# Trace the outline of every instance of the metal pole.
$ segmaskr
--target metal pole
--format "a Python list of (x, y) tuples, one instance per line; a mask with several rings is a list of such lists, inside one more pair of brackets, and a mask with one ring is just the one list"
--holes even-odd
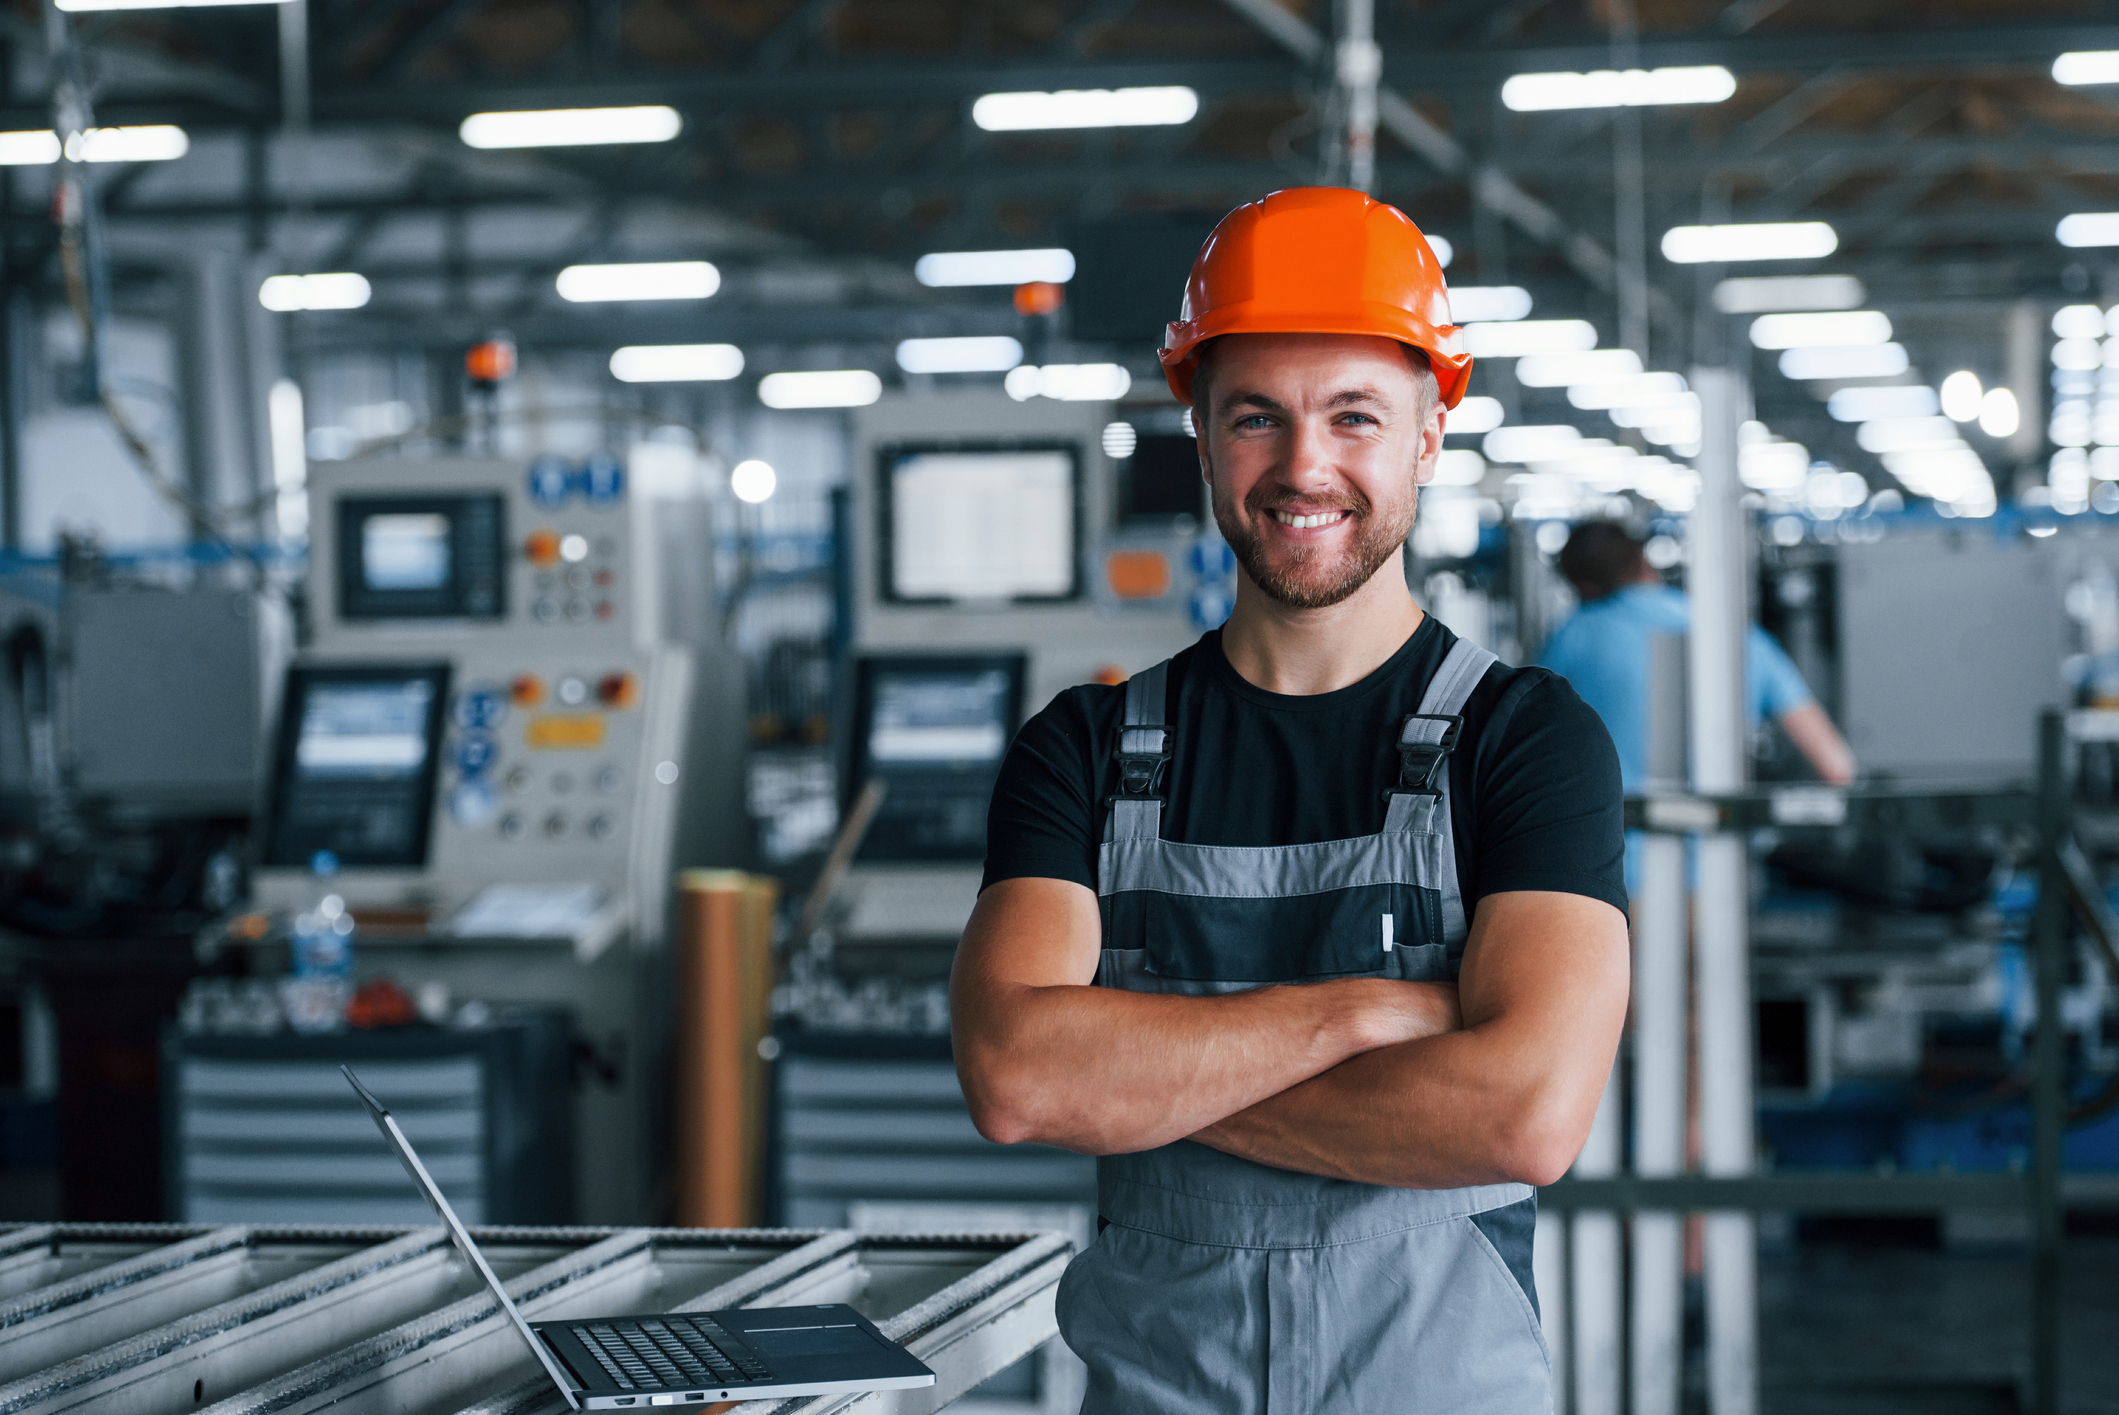
[[(1685, 1164), (1689, 995), (1684, 837), (1647, 831), (1639, 841), (1640, 875), (1634, 900), (1633, 1109), (1635, 1171), (1646, 1178), (1682, 1174)], [(1683, 1343), (1683, 1215), (1667, 1212), (1640, 1212), (1632, 1219), (1631, 1310), (1631, 1408), (1635, 1415), (1677, 1415), (1681, 1400)], [(1685, 638), (1674, 635), (1658, 635), (1651, 641), (1648, 792), (1683, 790), (1686, 766)]]
[(1375, 191), (1375, 134), (1378, 123), (1378, 93), (1382, 64), (1381, 51), (1374, 38), (1374, 0), (1340, 0), (1341, 30), (1335, 50), (1335, 74), (1341, 89), (1346, 121), (1345, 136), (1347, 185), (1370, 195)]
[[(1623, 1245), (1621, 1219), (1617, 1212), (1578, 1212), (1571, 1221), (1570, 1290), (1573, 1415), (1620, 1415), (1622, 1400)], [(1621, 1156), (1619, 1068), (1615, 1065), (1602, 1097), (1589, 1136), (1571, 1171), (1581, 1178), (1607, 1178), (1617, 1174)]]
[[(1742, 378), (1731, 369), (1700, 368), (1692, 379), (1701, 399), (1703, 426), (1699, 496), (1690, 520), (1690, 710), (1695, 788), (1705, 794), (1740, 791), (1746, 779), (1746, 724), (1743, 694), (1743, 659), (1748, 620), (1744, 582), (1745, 551), (1737, 465), (1737, 432), (1747, 413)], [(1702, 836), (1695, 905), (1703, 1170), (1716, 1178), (1749, 1174), (1755, 1160), (1751, 996), (1747, 931), (1747, 849), (1741, 833)], [(1757, 1408), (1756, 1222), (1749, 1212), (1717, 1212), (1705, 1218), (1710, 1408), (1714, 1415), (1753, 1415)]]
[(2061, 1002), (2069, 928), (2065, 884), (2059, 864), (2059, 847), (2066, 831), (2066, 787), (2063, 724), (2059, 711), (2046, 710), (2039, 721), (2039, 815), (2043, 868), (2033, 935), (2037, 1016), (2034, 1038), (2034, 1130), (2032, 1188), (2034, 1244), (2032, 1283), (2032, 1410), (2035, 1415), (2059, 1415), (2064, 1218), (2060, 1191), (2065, 1095)]
[[(1650, 340), (1646, 250), (1645, 184), (1641, 118), (1638, 108), (1624, 104), (1614, 111), (1614, 271), (1620, 345), (1634, 350), (1646, 364), (1650, 356)], [(1634, 0), (1610, 0), (1611, 52), (1613, 67), (1622, 73), (1639, 67), (1638, 32)]]

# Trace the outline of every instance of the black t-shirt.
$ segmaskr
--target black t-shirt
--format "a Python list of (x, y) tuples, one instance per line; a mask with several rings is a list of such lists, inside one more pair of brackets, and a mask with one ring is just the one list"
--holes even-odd
[[(1167, 840), (1213, 846), (1279, 846), (1358, 837), (1380, 831), (1387, 808), (1384, 792), (1398, 778), (1398, 734), (1457, 638), (1431, 614), (1387, 662), (1356, 684), (1318, 695), (1280, 695), (1252, 686), (1229, 665), (1215, 630), (1173, 659), (1168, 673), (1171, 764), (1161, 834)], [(1622, 789), (1617, 755), (1603, 723), (1563, 679), (1543, 669), (1495, 667), (1465, 704), (1462, 738), (1450, 760), (1453, 831), (1466, 914), (1486, 895), (1525, 890), (1572, 892), (1625, 908)], [(1115, 738), (1123, 718), (1125, 688), (1087, 685), (1065, 690), (1021, 729), (1003, 763), (990, 809), (984, 885), (1016, 877), (1057, 878), (1094, 888), (1107, 801), (1116, 791)]]

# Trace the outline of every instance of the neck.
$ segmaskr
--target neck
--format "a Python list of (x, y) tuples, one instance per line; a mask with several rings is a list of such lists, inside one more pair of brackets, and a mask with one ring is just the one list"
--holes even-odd
[(1220, 634), (1225, 658), (1241, 677), (1262, 690), (1287, 695), (1315, 695), (1352, 685), (1376, 670), (1403, 646), (1425, 617), (1406, 586), (1402, 549), (1350, 597), (1322, 609), (1295, 609), (1268, 598), (1244, 572), (1239, 572), (1235, 607)]

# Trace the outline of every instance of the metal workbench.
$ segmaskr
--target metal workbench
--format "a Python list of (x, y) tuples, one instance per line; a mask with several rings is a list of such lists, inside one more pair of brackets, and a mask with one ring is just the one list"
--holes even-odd
[[(438, 1229), (62, 1224), (0, 1227), (0, 1415), (76, 1411), (98, 1415), (294, 1415), (321, 1410), (398, 1415), (550, 1415), (566, 1408), (498, 1307)], [(1072, 1246), (1061, 1234), (902, 1237), (841, 1231), (485, 1228), (473, 1232), (513, 1298), (532, 1319), (842, 1301), (857, 1307), (938, 1373), (931, 1389), (755, 1402), (737, 1407), (747, 1415), (933, 1411), (1020, 1359), (1055, 1335), (1052, 1298)]]

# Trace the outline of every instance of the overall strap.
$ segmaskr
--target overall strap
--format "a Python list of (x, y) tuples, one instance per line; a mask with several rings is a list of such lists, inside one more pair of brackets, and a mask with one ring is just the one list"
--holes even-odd
[(1489, 668), (1499, 661), (1496, 656), (1468, 640), (1459, 639), (1433, 677), (1417, 712), (1404, 719), (1397, 744), (1401, 765), (1398, 781), (1389, 790), (1387, 832), (1422, 827), (1440, 802), (1447, 799), (1447, 762), (1461, 735), (1463, 706)]
[(1123, 722), (1116, 753), (1119, 769), (1118, 792), (1111, 798), (1105, 833), (1105, 840), (1150, 839), (1158, 837), (1170, 758), (1171, 727), (1162, 720), (1166, 714), (1168, 659), (1136, 675), (1127, 680)]

